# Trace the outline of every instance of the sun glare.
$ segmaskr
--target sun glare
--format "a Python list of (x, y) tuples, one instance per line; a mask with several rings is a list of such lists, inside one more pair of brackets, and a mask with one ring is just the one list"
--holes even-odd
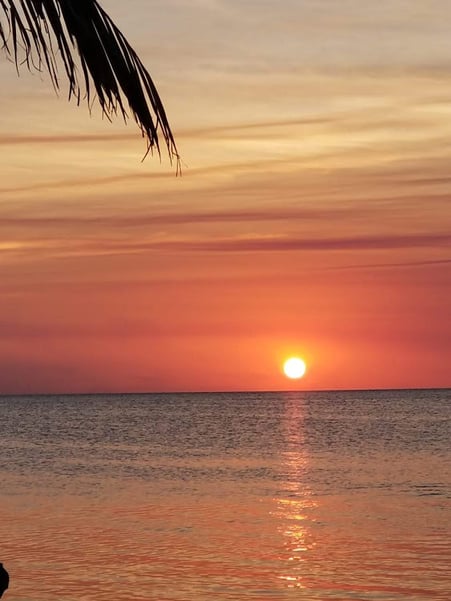
[(291, 379), (298, 379), (303, 377), (306, 371), (306, 366), (305, 362), (301, 359), (297, 357), (291, 357), (284, 362), (283, 370), (286, 376)]

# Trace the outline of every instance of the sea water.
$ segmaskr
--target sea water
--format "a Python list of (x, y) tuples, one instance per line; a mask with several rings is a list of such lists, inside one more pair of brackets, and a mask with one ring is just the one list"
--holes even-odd
[(411, 390), (401, 391), (113, 395), (0, 397), (0, 559), (11, 573), (11, 586), (4, 598), (13, 601), (121, 601), (374, 600), (451, 600), (451, 394), (449, 390)]

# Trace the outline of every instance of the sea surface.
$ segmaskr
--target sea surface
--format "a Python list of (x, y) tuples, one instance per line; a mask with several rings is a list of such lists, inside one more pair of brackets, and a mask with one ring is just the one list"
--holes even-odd
[(127, 601), (368, 600), (449, 601), (451, 597), (451, 390), (411, 390), (405, 391), (111, 395), (0, 397), (0, 558), (11, 574), (11, 584), (5, 601)]

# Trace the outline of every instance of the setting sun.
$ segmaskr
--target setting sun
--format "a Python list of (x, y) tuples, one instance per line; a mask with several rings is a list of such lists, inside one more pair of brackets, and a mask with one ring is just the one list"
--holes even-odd
[(306, 371), (306, 366), (305, 362), (301, 359), (297, 357), (291, 357), (284, 362), (283, 370), (286, 376), (291, 379), (298, 379), (303, 377)]

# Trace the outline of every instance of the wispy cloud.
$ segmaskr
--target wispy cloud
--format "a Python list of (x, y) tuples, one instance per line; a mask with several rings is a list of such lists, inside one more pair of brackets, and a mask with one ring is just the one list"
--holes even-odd
[(98, 133), (84, 134), (71, 134), (65, 133), (63, 134), (40, 135), (0, 134), (0, 146), (5, 146), (45, 144), (68, 144), (92, 142), (108, 142), (121, 141), (135, 139), (137, 135), (127, 134), (102, 134)]
[(13, 245), (4, 249), (4, 254), (24, 254), (37, 259), (40, 252), (56, 256), (83, 256), (109, 254), (131, 254), (164, 251), (179, 253), (264, 253), (296, 252), (367, 251), (428, 248), (439, 249), (448, 249), (451, 245), (451, 234), (445, 233), (371, 235), (334, 237), (326, 238), (258, 236), (253, 237), (213, 239), (169, 239), (159, 236), (150, 239), (128, 240), (105, 238), (88, 239), (84, 238), (71, 240), (55, 239), (24, 243), (21, 248)]
[[(301, 118), (272, 121), (248, 122), (233, 124), (181, 129), (177, 131), (177, 138), (196, 138), (209, 137), (225, 133), (239, 133), (256, 130), (260, 131), (289, 128), (294, 126), (317, 125), (327, 124), (336, 121), (336, 117), (313, 116)], [(127, 141), (136, 139), (136, 133), (98, 133), (74, 134), (67, 133), (55, 134), (41, 134), (29, 135), (0, 133), (0, 146), (42, 144), (67, 144)]]
[(315, 238), (296, 238), (258, 237), (247, 239), (229, 239), (201, 241), (161, 242), (149, 245), (145, 244), (137, 246), (144, 249), (154, 247), (195, 252), (280, 252), (303, 251), (378, 250), (425, 247), (445, 248), (451, 245), (451, 234), (433, 234), (393, 235), (365, 236), (359, 237)]
[(414, 268), (426, 266), (446, 266), (451, 264), (451, 258), (446, 258), (444, 259), (421, 260), (411, 261), (376, 263), (368, 263), (343, 265), (330, 267), (325, 267), (324, 270), (328, 271), (374, 269), (389, 269), (410, 268)]
[(73, 229), (82, 228), (110, 229), (145, 228), (157, 225), (185, 225), (183, 224), (265, 222), (319, 220), (325, 220), (349, 216), (350, 213), (364, 215), (368, 214), (368, 209), (364, 207), (360, 209), (351, 209), (347, 207), (333, 209), (329, 207), (314, 206), (310, 205), (305, 207), (277, 207), (273, 206), (264, 208), (235, 209), (218, 211), (174, 212), (130, 215), (124, 214), (114, 216), (110, 215), (90, 216), (84, 217), (77, 215), (35, 217), (25, 216), (2, 216), (0, 224), (9, 232), (13, 229), (22, 229), (29, 228), (34, 232), (42, 232), (49, 229), (61, 230), (67, 228)]

